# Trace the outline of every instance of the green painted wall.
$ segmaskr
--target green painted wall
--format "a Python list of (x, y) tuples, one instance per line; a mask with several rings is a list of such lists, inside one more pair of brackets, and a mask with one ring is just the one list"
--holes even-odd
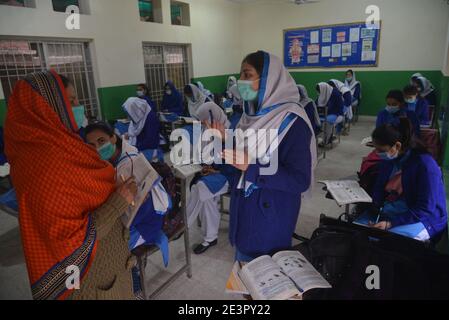
[(101, 88), (98, 89), (98, 96), (102, 113), (103, 119), (112, 120), (126, 118), (126, 116), (122, 109), (122, 106), (126, 99), (130, 97), (136, 96), (136, 84), (130, 84), (132, 85), (117, 86), (113, 87)]
[(3, 127), (5, 122), (6, 114), (6, 101), (4, 99), (0, 99), (0, 126)]

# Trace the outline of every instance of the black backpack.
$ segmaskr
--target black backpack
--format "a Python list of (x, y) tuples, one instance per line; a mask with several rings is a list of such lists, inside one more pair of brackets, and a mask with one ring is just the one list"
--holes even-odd
[[(333, 289), (317, 289), (309, 291), (304, 295), (304, 299), (315, 300), (386, 300), (445, 299), (449, 299), (449, 256), (440, 254), (432, 249), (427, 244), (379, 230), (374, 230), (348, 223), (334, 220), (331, 224), (327, 224), (331, 219), (325, 218), (321, 225), (314, 233), (310, 241), (301, 244), (298, 248), (331, 285)], [(369, 289), (366, 284), (372, 274), (371, 266), (376, 266), (379, 271), (379, 289)]]

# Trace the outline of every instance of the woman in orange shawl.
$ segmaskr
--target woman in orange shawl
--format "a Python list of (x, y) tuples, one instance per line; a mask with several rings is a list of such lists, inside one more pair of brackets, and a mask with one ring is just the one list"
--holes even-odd
[[(101, 160), (95, 150), (84, 143), (77, 133), (78, 129), (61, 77), (53, 71), (29, 74), (25, 79), (18, 82), (8, 103), (8, 110), (5, 128), (5, 147), (11, 166), (11, 177), (17, 192), (19, 207), (19, 220), (23, 245), (32, 292), (34, 299), (109, 299), (133, 298), (126, 236), (119, 218), (132, 200), (128, 195), (135, 192), (129, 182), (115, 190), (115, 175), (113, 167), (107, 162)], [(76, 288), (76, 274), (73, 270), (79, 270), (80, 288)]]

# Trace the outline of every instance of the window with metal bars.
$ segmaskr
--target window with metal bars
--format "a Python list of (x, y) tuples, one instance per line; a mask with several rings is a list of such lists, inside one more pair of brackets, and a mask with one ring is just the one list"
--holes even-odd
[(9, 98), (16, 82), (30, 73), (51, 69), (69, 78), (74, 84), (80, 104), (85, 106), (87, 114), (90, 118), (97, 118), (100, 114), (97, 99), (94, 81), (92, 61), (87, 42), (42, 41), (14, 40), (0, 40), (0, 80), (6, 100)]
[(162, 99), (164, 94), (164, 87), (167, 81), (172, 81), (178, 89), (182, 92), (185, 85), (187, 85), (190, 81), (190, 69), (187, 45), (164, 45), (143, 43), (144, 62), (146, 81), (150, 91), (152, 99), (160, 105)]

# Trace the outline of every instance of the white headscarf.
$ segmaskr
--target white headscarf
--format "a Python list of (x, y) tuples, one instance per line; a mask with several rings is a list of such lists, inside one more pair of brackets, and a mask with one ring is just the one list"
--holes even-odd
[(318, 106), (321, 107), (327, 106), (328, 103), (332, 95), (333, 89), (329, 84), (324, 82), (320, 82), (318, 85), (320, 89), (320, 93), (318, 99)]
[(192, 99), (187, 99), (188, 101), (188, 109), (191, 117), (197, 119), (196, 113), (198, 108), (206, 102), (207, 96), (196, 86), (192, 84), (189, 84), (193, 94)]
[[(312, 162), (311, 171), (312, 181), (314, 181), (314, 172), (317, 162), (317, 154), (314, 133), (313, 129), (303, 106), (299, 104), (300, 97), (298, 89), (294, 80), (279, 58), (271, 54), (264, 52), (264, 68), (260, 80), (260, 86), (258, 98), (258, 104), (245, 102), (245, 110), (237, 127), (236, 135), (237, 137), (241, 134), (240, 129), (244, 132), (250, 129), (257, 131), (261, 129), (271, 130), (272, 129), (279, 130), (289, 119), (292, 114), (303, 119), (306, 124), (309, 128), (312, 138), (310, 142), (310, 149)], [(294, 117), (277, 137), (277, 144), (274, 145), (273, 137), (269, 137), (268, 143), (261, 145), (257, 143), (253, 145), (248, 145), (248, 155), (254, 159), (254, 155), (261, 154), (268, 154), (279, 146), (296, 120)], [(251, 184), (241, 179), (240, 184), (240, 188), (245, 187), (245, 191), (251, 188)], [(251, 108), (256, 112), (249, 112)], [(242, 137), (236, 141), (242, 141)]]
[(360, 83), (360, 82), (356, 80), (356, 76), (355, 72), (351, 72), (353, 73), (352, 81), (350, 82), (349, 83), (346, 79), (345, 82), (346, 87), (350, 89), (351, 91), (351, 93), (354, 97), (356, 86), (361, 84)]
[[(226, 115), (222, 109), (216, 104), (213, 102), (207, 102), (198, 108), (197, 112), (197, 116), (199, 121), (206, 121), (211, 122), (212, 120), (215, 122), (223, 124), (225, 128), (229, 128), (230, 127), (230, 123)], [(212, 117), (213, 119), (210, 118)]]
[(238, 105), (243, 106), (243, 101), (241, 97), (240, 93), (238, 89), (238, 85), (236, 84), (229, 89), (230, 94), (231, 93), (233, 101), (233, 105)]
[(204, 88), (206, 87), (202, 84), (203, 83), (198, 81), (197, 83), (198, 87), (205, 96), (208, 97), (213, 96), (213, 94), (208, 89)]
[(341, 93), (343, 95), (347, 93), (347, 92), (351, 92), (351, 91), (344, 83), (340, 81), (335, 79), (331, 79), (330, 82), (332, 82)]
[(235, 76), (230, 76), (228, 79), (227, 87), (227, 91), (229, 91), (231, 87), (232, 87), (237, 84), (237, 80)]
[(410, 84), (412, 85), (414, 84), (414, 80), (415, 80), (420, 77), (422, 77), (424, 76), (420, 73), (416, 73), (412, 75), (410, 79)]
[(135, 146), (137, 142), (137, 138), (142, 131), (145, 125), (148, 116), (152, 110), (150, 105), (143, 99), (133, 97), (128, 99), (122, 106), (130, 118), (131, 122), (128, 130), (128, 134), (130, 138), (130, 144)]
[(308, 92), (304, 85), (297, 85), (300, 95), (301, 98), (300, 103), (305, 108), (309, 103), (313, 103), (314, 113), (314, 119), (310, 119), (311, 121), (313, 120), (317, 126), (320, 126), (321, 125), (321, 121), (319, 115), (315, 102), (308, 96)]
[(417, 80), (421, 83), (423, 87), (423, 91), (421, 92), (421, 96), (424, 97), (425, 97), (429, 94), (434, 91), (434, 88), (430, 81), (427, 78), (423, 77), (418, 77)]

